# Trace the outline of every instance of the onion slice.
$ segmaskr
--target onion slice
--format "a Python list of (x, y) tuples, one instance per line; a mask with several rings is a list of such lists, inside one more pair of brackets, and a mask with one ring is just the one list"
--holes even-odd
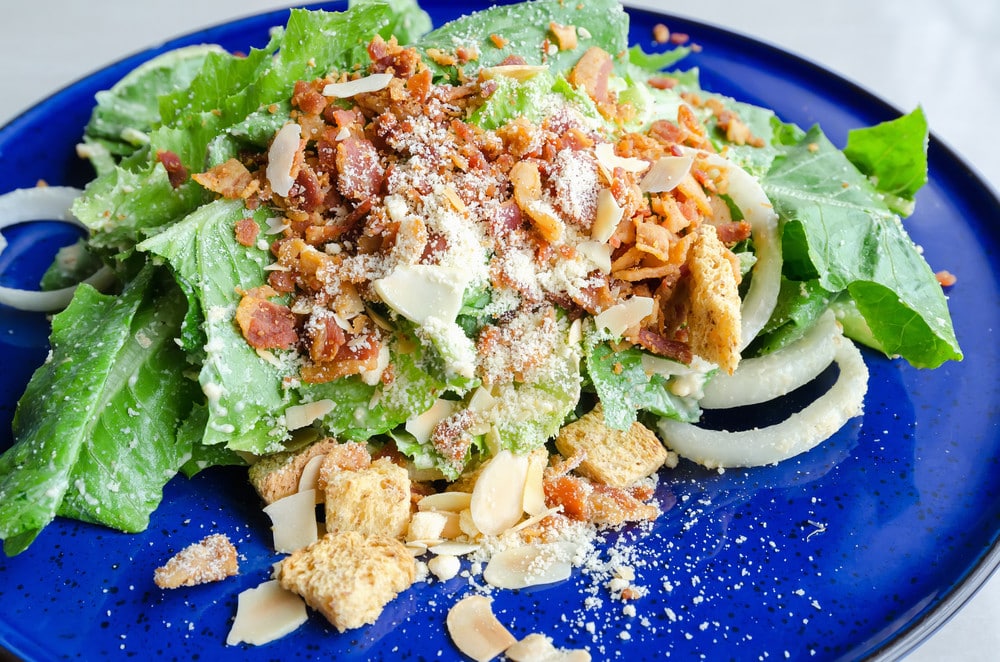
[(778, 229), (778, 217), (758, 180), (736, 164), (717, 154), (685, 148), (685, 152), (710, 165), (728, 172), (728, 194), (740, 209), (750, 226), (757, 260), (752, 269), (752, 279), (741, 305), (741, 351), (753, 340), (768, 321), (775, 307), (779, 291), (782, 266), (781, 244)]
[[(0, 196), (0, 229), (28, 221), (51, 220), (68, 223), (86, 229), (84, 225), (72, 215), (71, 208), (73, 202), (82, 192), (79, 188), (58, 186), (40, 186), (35, 188), (16, 189)], [(66, 308), (77, 286), (48, 291), (34, 291), (0, 286), (0, 303), (20, 310), (32, 312), (53, 312)], [(83, 281), (99, 289), (109, 286), (114, 280), (114, 273), (107, 267), (103, 267)], [(0, 240), (0, 253), (7, 244)]]
[(828, 391), (805, 408), (779, 423), (763, 428), (740, 431), (708, 430), (695, 425), (665, 418), (659, 422), (658, 429), (666, 446), (686, 458), (710, 468), (748, 467), (774, 464), (809, 450), (831, 436), (849, 420), (862, 413), (864, 396), (867, 390), (868, 371), (860, 352), (853, 343), (841, 336), (833, 340), (838, 346), (834, 359), (840, 368), (838, 380)]
[(764, 356), (742, 360), (734, 374), (730, 375), (720, 371), (704, 388), (704, 396), (698, 403), (703, 409), (721, 409), (762, 403), (785, 395), (814, 379), (833, 362), (837, 347), (834, 339), (842, 334), (833, 312), (828, 310), (817, 321), (801, 338), (785, 347)]

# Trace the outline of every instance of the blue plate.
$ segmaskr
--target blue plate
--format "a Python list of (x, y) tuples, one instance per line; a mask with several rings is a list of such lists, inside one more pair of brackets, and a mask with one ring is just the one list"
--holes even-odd
[[(589, 646), (596, 659), (662, 657), (833, 659), (900, 656), (929, 634), (967, 599), (998, 564), (1000, 523), (1000, 405), (996, 329), (1000, 329), (997, 198), (952, 152), (932, 138), (930, 145), (930, 183), (918, 195), (917, 212), (905, 223), (934, 269), (950, 269), (959, 279), (949, 293), (957, 332), (968, 358), (930, 372), (866, 353), (872, 377), (863, 419), (856, 419), (821, 447), (779, 466), (717, 473), (687, 464), (662, 476), (659, 499), (676, 503), (648, 532), (627, 529), (608, 538), (606, 556), (620, 552), (648, 594), (628, 609), (608, 596), (605, 575), (577, 571), (572, 579), (553, 587), (495, 594), (495, 611), (518, 637), (541, 631), (563, 646)], [(448, 606), (470, 589), (466, 578), (414, 586), (389, 606), (375, 625), (339, 635), (315, 614), (296, 634), (259, 648), (224, 645), (239, 592), (267, 578), (273, 560), (267, 521), (241, 470), (223, 469), (172, 482), (146, 533), (130, 535), (68, 521), (55, 521), (22, 556), (0, 559), (0, 644), (23, 658), (332, 659), (458, 659), (443, 626)], [(808, 62), (742, 36), (672, 17), (633, 10), (630, 40), (650, 47), (652, 26), (660, 21), (704, 46), (686, 62), (701, 69), (704, 87), (777, 110), (782, 119), (806, 126), (819, 122), (834, 142), (842, 145), (848, 130), (892, 118), (899, 112), (865, 91)], [(284, 23), (286, 12), (275, 12), (210, 29), (127, 58), (55, 94), (0, 130), (0, 188), (31, 186), (38, 180), (82, 186), (89, 174), (74, 152), (97, 90), (107, 88), (134, 66), (169, 47), (213, 41), (235, 51), (265, 44), (268, 27)], [(243, 555), (241, 575), (224, 583), (164, 592), (152, 584), (152, 570), (179, 548), (213, 531), (228, 533)], [(7, 447), (13, 407), (32, 371), (47, 354), (45, 318), (2, 308), (0, 314), (0, 358), (8, 372), (0, 384), (0, 447)], [(29, 224), (7, 233), (11, 245), (0, 261), (4, 284), (31, 286), (57, 244), (69, 239), (46, 224)], [(437, 24), (477, 3), (426, 2)]]

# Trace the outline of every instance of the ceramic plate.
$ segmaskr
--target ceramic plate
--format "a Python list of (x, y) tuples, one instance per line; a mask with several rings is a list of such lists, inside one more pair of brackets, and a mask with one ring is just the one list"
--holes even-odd
[[(606, 574), (578, 571), (565, 583), (533, 590), (495, 593), (495, 612), (518, 637), (541, 631), (563, 646), (589, 646), (595, 659), (676, 656), (681, 659), (837, 659), (900, 654), (924, 637), (965, 601), (998, 563), (996, 543), (1000, 526), (1000, 386), (995, 329), (1000, 329), (997, 199), (952, 152), (932, 138), (930, 145), (930, 183), (918, 196), (916, 213), (905, 223), (934, 269), (948, 269), (959, 277), (949, 296), (966, 361), (925, 372), (866, 353), (872, 376), (864, 412), (823, 446), (779, 466), (717, 473), (686, 464), (662, 477), (659, 499), (674, 504), (646, 533), (628, 529), (606, 540), (605, 561), (618, 554), (649, 594), (629, 606), (609, 598)], [(241, 470), (222, 469), (172, 482), (146, 533), (130, 535), (67, 521), (55, 521), (22, 556), (0, 559), (0, 644), (23, 658), (168, 659), (457, 659), (443, 626), (447, 608), (470, 589), (468, 578), (416, 585), (390, 604), (376, 625), (339, 635), (318, 616), (283, 640), (259, 648), (224, 645), (240, 591), (265, 580), (276, 557), (269, 549), (269, 525)], [(662, 21), (704, 47), (684, 64), (700, 67), (704, 87), (777, 110), (779, 117), (806, 127), (819, 122), (836, 144), (843, 144), (848, 130), (896, 117), (899, 112), (865, 91), (810, 63), (734, 33), (670, 17), (634, 10), (630, 40), (649, 47), (653, 24)], [(68, 87), (0, 130), (0, 189), (34, 185), (37, 180), (82, 185), (90, 175), (73, 152), (96, 93), (159, 50), (139, 53)], [(9, 445), (14, 404), (33, 370), (46, 356), (46, 319), (4, 308), (0, 314), (0, 355), (6, 376), (0, 385), (0, 448)], [(152, 585), (152, 570), (179, 548), (213, 531), (228, 533), (244, 557), (240, 576), (221, 583), (166, 592)], [(46, 266), (53, 247), (70, 239), (60, 226), (36, 222), (5, 232), (11, 246), (0, 258), (4, 284), (28, 287)], [(162, 48), (208, 41), (236, 51), (265, 44), (268, 27), (285, 22), (284, 11), (231, 23), (170, 42)], [(437, 0), (425, 3), (439, 25), (471, 5)]]

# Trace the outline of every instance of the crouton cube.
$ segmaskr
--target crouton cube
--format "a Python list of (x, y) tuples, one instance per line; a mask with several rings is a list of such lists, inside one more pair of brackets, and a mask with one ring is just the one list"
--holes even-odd
[(614, 487), (626, 487), (654, 473), (667, 459), (667, 451), (654, 433), (637, 421), (627, 430), (617, 430), (605, 426), (603, 408), (599, 405), (575, 422), (563, 426), (554, 442), (559, 452), (566, 457), (583, 458), (575, 471), (600, 483)]
[(288, 556), (279, 565), (278, 578), (283, 588), (294, 592), (301, 596), (309, 606), (321, 613), (341, 632), (375, 622), (384, 608), (396, 595), (410, 586), (416, 577), (416, 563), (411, 553), (396, 539), (385, 536), (368, 536), (352, 531), (342, 531), (335, 533), (329, 533), (311, 545)]
[(168, 560), (165, 565), (154, 570), (154, 583), (161, 588), (177, 588), (183, 586), (192, 586), (221, 580), (238, 573), (238, 565), (236, 549), (225, 534), (212, 534), (199, 541), (186, 547)]
[(737, 274), (734, 266), (732, 254), (719, 239), (714, 226), (704, 224), (690, 250), (687, 263), (690, 270), (691, 290), (687, 320), (690, 347), (695, 354), (718, 365), (729, 374), (733, 373), (740, 361), (741, 329), (741, 300), (739, 296)]
[(380, 458), (363, 469), (336, 471), (327, 476), (325, 488), (326, 531), (352, 531), (370, 535), (382, 535), (395, 538), (402, 538), (406, 532), (411, 512), (410, 479), (406, 469), (395, 464), (389, 458)]
[(314, 457), (327, 454), (339, 445), (334, 438), (325, 438), (296, 451), (280, 452), (262, 458), (250, 467), (248, 473), (251, 483), (265, 503), (269, 504), (297, 492), (301, 476), (306, 465)]

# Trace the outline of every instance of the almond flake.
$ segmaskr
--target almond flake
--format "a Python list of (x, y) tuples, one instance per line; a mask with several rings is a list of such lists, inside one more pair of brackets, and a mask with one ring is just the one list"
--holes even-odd
[(375, 73), (368, 76), (339, 83), (330, 83), (325, 86), (322, 92), (324, 96), (339, 98), (349, 98), (362, 93), (368, 93), (382, 90), (388, 86), (393, 77), (391, 73)]
[(285, 409), (285, 422), (288, 430), (296, 430), (307, 426), (331, 412), (335, 408), (335, 404), (330, 398), (297, 405), (290, 406)]
[(571, 555), (568, 547), (555, 543), (528, 545), (508, 548), (493, 555), (483, 572), (483, 579), (493, 587), (508, 589), (518, 589), (532, 586), (555, 583), (569, 578), (572, 572)]
[(492, 600), (480, 595), (471, 595), (462, 599), (451, 608), (446, 619), (447, 629), (452, 640), (462, 653), (479, 662), (485, 662), (499, 655), (516, 642), (515, 638), (496, 618), (492, 611)]
[(492, 458), (483, 468), (474, 487), (470, 504), (472, 519), (477, 529), (485, 535), (499, 535), (520, 521), (523, 513), (523, 495), (528, 465), (528, 457), (520, 455), (516, 455), (507, 450), (503, 450)]

